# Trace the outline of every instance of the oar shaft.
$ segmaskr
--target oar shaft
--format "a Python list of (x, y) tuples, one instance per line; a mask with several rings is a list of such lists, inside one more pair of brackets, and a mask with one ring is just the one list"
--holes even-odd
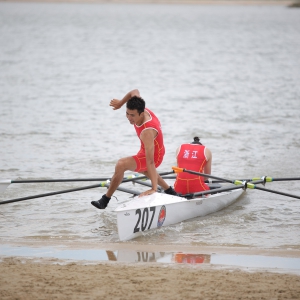
[(213, 179), (222, 180), (224, 182), (233, 183), (233, 181), (231, 180), (226, 179), (218, 177), (211, 175), (198, 172), (191, 171), (189, 170), (185, 170), (184, 168), (184, 172), (185, 172), (196, 175), (204, 177), (212, 178)]
[(2, 201), (1, 200), (0, 205), (10, 203), (22, 201), (27, 200), (44, 197), (56, 195), (66, 193), (78, 191), (95, 188), (100, 187), (98, 183), (97, 185), (92, 185), (78, 188), (70, 189), (54, 192), (50, 192), (48, 193), (31, 196), (19, 198), (8, 200)]
[(272, 181), (295, 181), (293, 180), (297, 181), (295, 180), (300, 180), (300, 177), (292, 177), (290, 178), (272, 178)]
[[(148, 179), (148, 177), (146, 176), (137, 176), (137, 177), (125, 179), (121, 182), (123, 183), (137, 180)], [(166, 172), (158, 173), (158, 175), (162, 176), (169, 175), (174, 173), (174, 171), (168, 171), (170, 172)]]
[[(192, 197), (204, 195), (208, 194), (212, 194), (220, 192), (228, 191), (237, 189), (242, 188), (244, 187), (240, 185), (238, 186), (229, 187), (203, 191), (204, 192), (199, 192), (192, 194), (183, 195), (183, 197)], [(256, 185), (252, 188), (260, 190), (277, 194), (294, 198), (299, 199), (300, 199), (300, 196), (290, 194), (273, 190), (268, 189), (260, 187), (259, 187)], [(254, 183), (258, 183), (260, 182), (256, 182)]]
[(238, 189), (242, 189), (244, 187), (242, 186), (229, 186), (231, 187), (216, 188), (218, 189), (207, 190), (202, 192), (198, 192), (191, 194), (182, 195), (182, 197), (195, 198), (193, 197), (200, 196), (209, 194), (213, 194), (221, 192), (229, 191)]
[[(135, 180), (132, 182), (137, 183), (141, 185), (147, 186), (148, 187), (152, 187), (152, 186), (149, 182), (145, 182), (140, 180)], [(163, 190), (159, 185), (158, 187), (158, 191), (161, 192)]]
[(284, 178), (275, 178), (267, 176), (265, 177), (257, 178), (259, 177), (257, 177), (249, 179), (238, 179), (241, 181), (252, 181), (257, 180), (263, 178), (265, 178), (265, 182), (282, 181), (289, 181), (300, 180), (300, 177), (296, 177)]
[(161, 176), (161, 178), (166, 179), (176, 179), (177, 177), (177, 175), (173, 175), (171, 176)]
[(100, 181), (110, 180), (112, 178), (85, 178), (81, 179), (77, 178), (78, 179), (74, 178), (75, 179), (43, 179), (25, 180), (11, 180), (11, 183), (43, 183), (60, 182), (75, 182)]
[[(136, 196), (142, 193), (140, 192), (125, 188), (119, 186), (117, 189), (117, 190), (131, 194), (134, 194), (132, 195)], [(108, 184), (107, 187), (109, 186)]]
[[(45, 183), (64, 182), (83, 182), (102, 181), (111, 180), (111, 178), (103, 177), (105, 178), (83, 178), (65, 179), (42, 179), (24, 180), (11, 180), (11, 183)], [(138, 176), (134, 177), (132, 176), (128, 176), (123, 179), (123, 181), (129, 179), (131, 180), (135, 178), (139, 178), (143, 177), (144, 178), (146, 176)]]
[[(100, 187), (107, 187), (110, 185), (105, 183), (101, 182), (103, 183), (83, 187), (71, 189), (64, 190), (56, 192), (53, 192), (42, 194), (31, 196), (7, 200), (0, 202), (0, 205), (10, 203), (22, 201), (38, 198), (50, 196), (55, 195), (72, 192), (89, 189)], [(126, 182), (135, 181), (133, 180), (147, 178), (146, 176), (138, 176), (140, 177), (129, 178), (122, 181), (123, 183)], [(141, 192), (132, 191), (128, 189), (117, 187), (119, 188), (116, 189), (125, 191), (131, 193), (135, 195), (139, 195), (140, 193)], [(173, 173), (173, 171), (169, 172), (160, 173), (163, 175), (167, 175)]]
[[(31, 196), (7, 200), (0, 202), (0, 205), (3, 204), (11, 203), (16, 202), (28, 200), (38, 198), (50, 196), (67, 193), (72, 192), (74, 192), (89, 189), (103, 187), (108, 187), (109, 185), (110, 184), (103, 185), (95, 184), (97, 185), (92, 185), (78, 188), (70, 189), (54, 192), (50, 192), (48, 193)], [(125, 192), (130, 193), (136, 196), (140, 194), (140, 192), (136, 191), (121, 187), (119, 187), (116, 189)]]
[[(201, 176), (212, 178), (235, 184), (238, 186), (235, 188), (229, 188), (226, 190), (232, 190), (238, 188), (242, 188), (246, 189), (247, 188), (256, 189), (273, 193), (286, 196), (291, 197), (298, 199), (300, 199), (300, 197), (296, 195), (293, 195), (286, 193), (271, 190), (259, 187), (256, 184), (275, 181), (281, 181), (296, 180), (300, 179), (300, 178), (276, 178), (268, 177), (256, 178), (240, 180), (235, 180), (233, 181), (218, 177), (197, 172), (191, 170), (187, 170), (183, 168), (176, 167), (172, 167), (175, 173), (185, 172), (196, 175)], [(202, 195), (219, 192), (224, 191), (223, 189), (214, 189), (213, 192), (208, 191), (200, 192), (192, 194), (188, 194), (185, 196), (190, 197), (194, 197), (198, 195)]]
[(298, 199), (300, 199), (300, 196), (290, 194), (282, 192), (277, 191), (264, 188), (256, 186), (255, 185), (255, 189), (256, 189), (269, 192), (281, 195), (290, 197)]
[[(111, 178), (103, 177), (105, 178), (83, 178), (63, 179), (42, 179), (22, 180), (12, 180), (8, 181), (12, 184), (13, 183), (42, 183), (61, 182), (75, 182), (102, 181), (111, 180)], [(148, 176), (140, 175), (131, 175), (126, 177), (125, 177), (122, 182), (126, 182), (128, 181), (146, 179), (147, 177)], [(172, 171), (168, 171), (170, 172), (164, 172), (158, 174), (161, 176), (163, 176), (175, 173)]]

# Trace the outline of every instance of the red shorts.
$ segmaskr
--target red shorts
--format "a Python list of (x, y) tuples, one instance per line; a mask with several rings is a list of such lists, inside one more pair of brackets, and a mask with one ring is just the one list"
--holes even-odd
[(178, 178), (178, 176), (174, 184), (174, 188), (177, 193), (179, 193), (183, 195), (190, 193), (194, 193), (203, 191), (210, 190), (209, 186), (203, 181), (201, 181), (200, 177), (192, 179), (188, 179)]
[[(140, 153), (140, 152), (136, 155), (131, 157), (135, 158), (134, 159), (136, 163), (137, 167), (134, 171), (137, 172), (142, 172), (147, 171), (147, 168), (146, 157), (144, 153)], [(155, 167), (157, 168), (162, 163), (163, 159), (163, 155), (162, 155), (158, 157), (154, 157)]]

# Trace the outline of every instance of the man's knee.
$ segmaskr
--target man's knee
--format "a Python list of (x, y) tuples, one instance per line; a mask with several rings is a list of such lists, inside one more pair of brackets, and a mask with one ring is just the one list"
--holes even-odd
[(131, 157), (125, 157), (127, 158), (122, 158), (118, 160), (116, 166), (116, 170), (122, 171), (124, 172), (128, 170), (130, 170), (134, 171), (136, 167), (136, 165), (135, 160)]
[(116, 164), (116, 169), (126, 171), (126, 164), (127, 166), (126, 161), (124, 158), (122, 158), (118, 160)]

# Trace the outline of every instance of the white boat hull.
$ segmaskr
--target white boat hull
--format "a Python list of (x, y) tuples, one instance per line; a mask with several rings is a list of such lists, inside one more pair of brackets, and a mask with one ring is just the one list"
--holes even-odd
[(243, 188), (230, 191), (214, 194), (204, 198), (198, 198), (187, 200), (186, 198), (168, 195), (163, 193), (157, 193), (139, 198), (138, 197), (131, 201), (122, 204), (116, 208), (119, 239), (122, 241), (129, 240), (138, 237), (145, 231), (178, 223), (190, 219), (207, 215), (220, 210), (235, 202), (243, 192)]

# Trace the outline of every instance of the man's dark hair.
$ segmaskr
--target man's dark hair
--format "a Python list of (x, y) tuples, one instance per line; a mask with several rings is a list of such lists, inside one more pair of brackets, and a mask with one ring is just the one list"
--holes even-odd
[(144, 102), (143, 98), (136, 96), (132, 96), (128, 101), (126, 105), (127, 108), (131, 110), (135, 110), (136, 109), (138, 111), (139, 115), (143, 112), (144, 112), (145, 106), (145, 100)]
[(190, 144), (198, 144), (202, 145), (201, 141), (200, 143), (200, 138), (198, 137), (194, 137), (194, 141)]

